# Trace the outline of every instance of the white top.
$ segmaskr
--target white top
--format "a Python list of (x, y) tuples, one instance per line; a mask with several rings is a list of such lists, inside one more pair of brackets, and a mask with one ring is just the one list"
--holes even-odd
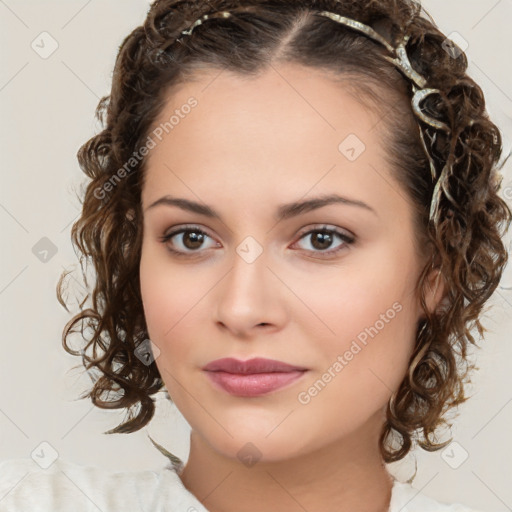
[[(49, 468), (43, 469), (30, 458), (9, 460), (0, 462), (0, 512), (154, 512), (208, 512), (198, 499), (186, 489), (179, 476), (182, 467), (169, 463), (158, 470), (126, 471), (114, 471), (94, 466), (83, 466), (57, 459)], [(478, 512), (460, 504), (444, 504), (422, 495), (409, 484), (394, 480), (389, 512)]]

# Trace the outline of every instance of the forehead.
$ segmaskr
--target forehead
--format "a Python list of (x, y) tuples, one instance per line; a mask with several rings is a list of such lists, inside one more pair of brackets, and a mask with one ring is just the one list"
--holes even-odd
[[(246, 151), (264, 141), (269, 149), (285, 151), (298, 139), (311, 141), (305, 149), (310, 149), (311, 145), (320, 143), (331, 144), (350, 130), (361, 138), (365, 138), (370, 144), (377, 141), (378, 132), (373, 130), (381, 117), (381, 113), (355, 100), (349, 91), (355, 87), (350, 78), (345, 78), (351, 84), (350, 89), (340, 79), (336, 81), (320, 71), (292, 64), (271, 66), (266, 72), (255, 77), (237, 75), (225, 70), (204, 70), (194, 76), (194, 80), (187, 82), (168, 92), (165, 105), (154, 123), (154, 127), (163, 126), (174, 116), (173, 125), (161, 135), (178, 143), (194, 132), (194, 139), (210, 146), (229, 143), (228, 134), (234, 147), (236, 142), (242, 142)], [(194, 107), (188, 106), (193, 101)]]
[(169, 94), (164, 107), (153, 125), (153, 134), (159, 129), (155, 147), (151, 151), (147, 161), (143, 203), (147, 205), (165, 193), (179, 191), (188, 196), (209, 197), (214, 193), (222, 205), (222, 198), (229, 200), (236, 194), (249, 194), (256, 197), (279, 195), (280, 202), (298, 199), (314, 188), (318, 192), (337, 192), (377, 201), (387, 187), (389, 201), (396, 201), (397, 185), (389, 187), (390, 177), (384, 159), (385, 155), (378, 127), (381, 114), (356, 101), (343, 85), (318, 72), (295, 65), (279, 65), (256, 77), (243, 77), (224, 71), (203, 72), (192, 81), (183, 84)]

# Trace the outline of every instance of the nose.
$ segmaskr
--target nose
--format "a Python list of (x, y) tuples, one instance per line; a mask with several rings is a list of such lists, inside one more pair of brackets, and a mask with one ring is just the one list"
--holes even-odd
[(216, 303), (216, 322), (219, 327), (230, 332), (238, 338), (252, 338), (263, 330), (281, 329), (285, 321), (285, 309), (283, 303), (284, 290), (285, 286), (268, 265), (267, 259), (264, 252), (254, 261), (249, 263), (237, 254), (235, 254), (232, 267), (217, 288)]

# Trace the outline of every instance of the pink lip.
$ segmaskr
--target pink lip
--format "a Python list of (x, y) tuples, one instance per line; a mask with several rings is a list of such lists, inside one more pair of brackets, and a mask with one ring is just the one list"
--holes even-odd
[(245, 361), (238, 360), (234, 358), (223, 358), (212, 361), (202, 368), (206, 371), (221, 371), (229, 373), (244, 374), (279, 372), (302, 371), (307, 369), (305, 368), (288, 364), (281, 361), (263, 358), (255, 358)]
[(256, 358), (246, 361), (242, 361), (231, 358), (224, 358), (210, 362), (203, 369), (216, 387), (236, 396), (258, 396), (281, 388), (300, 378), (308, 369), (296, 366), (279, 361), (261, 358)]

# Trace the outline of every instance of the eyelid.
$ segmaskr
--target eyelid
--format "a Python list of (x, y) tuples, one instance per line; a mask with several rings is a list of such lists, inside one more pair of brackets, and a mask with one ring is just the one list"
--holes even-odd
[[(305, 236), (315, 232), (327, 231), (340, 238), (343, 243), (338, 248), (321, 251), (315, 251), (304, 249), (300, 249), (306, 252), (319, 255), (311, 257), (315, 259), (326, 259), (333, 258), (340, 252), (347, 249), (356, 242), (356, 236), (348, 230), (333, 225), (323, 224), (315, 224), (307, 226), (300, 230), (296, 237), (296, 241), (290, 246), (292, 247), (302, 240)], [(209, 230), (198, 224), (186, 224), (178, 225), (168, 229), (163, 236), (159, 237), (159, 241), (167, 245), (171, 238), (187, 231), (190, 231), (202, 233), (213, 240), (218, 244), (219, 242), (208, 232)], [(182, 251), (169, 248), (167, 249), (178, 256), (192, 257), (199, 256), (207, 250), (203, 249)]]
[[(339, 232), (351, 239), (355, 239), (356, 237), (352, 232), (344, 228), (342, 228), (329, 224), (321, 223), (307, 226), (301, 229), (298, 233), (297, 237), (301, 237), (311, 231), (322, 230)], [(192, 230), (196, 229), (198, 231), (203, 232), (211, 238), (214, 239), (216, 238), (210, 234), (208, 229), (199, 224), (185, 224), (181, 225), (177, 225), (169, 228), (161, 238), (169, 236), (172, 234), (177, 234), (188, 229)]]
[(303, 235), (313, 231), (331, 231), (336, 232), (347, 237), (347, 238), (354, 239), (356, 238), (354, 234), (346, 229), (338, 227), (333, 225), (319, 223), (321, 224), (314, 224), (306, 227), (297, 234), (300, 239)]

